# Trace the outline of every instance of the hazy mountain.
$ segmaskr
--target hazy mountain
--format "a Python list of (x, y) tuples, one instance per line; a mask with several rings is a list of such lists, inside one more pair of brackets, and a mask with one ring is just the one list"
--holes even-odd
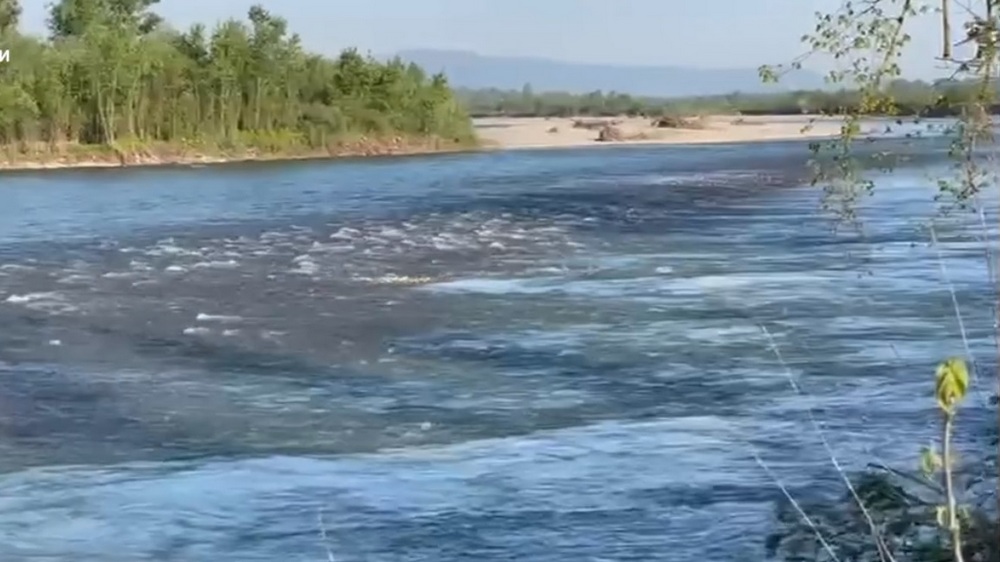
[(404, 60), (417, 63), (430, 72), (445, 72), (453, 86), (476, 89), (490, 88), (519, 89), (526, 83), (530, 83), (535, 91), (564, 91), (574, 93), (585, 93), (597, 90), (621, 92), (636, 95), (661, 96), (687, 96), (731, 93), (737, 91), (750, 93), (796, 89), (814, 89), (823, 87), (823, 76), (803, 70), (790, 74), (778, 85), (763, 85), (756, 68), (706, 69), (666, 66), (661, 67), (572, 63), (539, 58), (486, 56), (470, 52), (426, 49), (404, 51), (397, 54)]

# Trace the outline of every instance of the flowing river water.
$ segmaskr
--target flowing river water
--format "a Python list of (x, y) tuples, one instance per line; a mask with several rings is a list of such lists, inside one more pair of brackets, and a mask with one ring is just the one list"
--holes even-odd
[[(934, 428), (931, 382), (935, 361), (964, 351), (942, 263), (963, 313), (974, 354), (989, 363), (991, 291), (982, 245), (950, 223), (939, 226), (940, 249), (932, 248), (920, 217), (931, 217), (934, 188), (926, 174), (942, 167), (942, 145), (926, 140), (907, 147), (914, 157), (879, 182), (876, 197), (865, 205), (865, 235), (833, 234), (819, 212), (818, 190), (808, 185), (804, 143), (513, 152), (367, 161), (10, 174), (0, 178), (0, 559), (98, 561), (404, 561), (759, 560), (780, 491), (751, 453), (754, 449), (795, 496), (838, 491), (836, 474), (807, 416), (813, 408), (842, 464), (853, 469), (875, 460), (911, 467)], [(966, 427), (989, 424), (985, 392), (972, 393)], [(786, 363), (770, 348), (769, 333)]]

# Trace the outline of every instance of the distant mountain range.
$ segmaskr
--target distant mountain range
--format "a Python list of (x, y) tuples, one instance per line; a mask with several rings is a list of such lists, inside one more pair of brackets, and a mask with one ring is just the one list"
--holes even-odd
[(407, 61), (416, 63), (429, 72), (445, 72), (453, 86), (472, 89), (498, 88), (503, 90), (520, 89), (527, 83), (531, 85), (535, 92), (558, 91), (574, 93), (585, 93), (598, 90), (613, 91), (642, 96), (679, 97), (721, 94), (736, 92), (752, 93), (775, 92), (797, 89), (819, 89), (825, 87), (822, 75), (804, 70), (790, 73), (778, 84), (761, 84), (757, 68), (706, 69), (670, 66), (637, 66), (577, 63), (525, 57), (487, 56), (465, 51), (421, 49), (398, 52), (398, 56)]

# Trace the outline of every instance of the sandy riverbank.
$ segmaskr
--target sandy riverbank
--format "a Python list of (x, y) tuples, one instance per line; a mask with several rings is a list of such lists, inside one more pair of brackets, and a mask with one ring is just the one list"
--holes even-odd
[[(824, 138), (840, 134), (840, 120), (805, 116), (762, 116), (746, 117), (724, 116), (707, 116), (688, 120), (679, 126), (659, 127), (653, 125), (653, 120), (648, 118), (484, 118), (474, 120), (477, 133), (487, 147), (498, 149), (549, 148), (633, 144), (688, 144), (721, 143)], [(617, 140), (606, 142), (598, 141), (602, 122), (606, 122), (616, 129)]]
[[(816, 117), (812, 122), (810, 116), (760, 116), (739, 118), (731, 116), (707, 116), (667, 128), (654, 126), (651, 118), (596, 119), (592, 118), (487, 118), (473, 120), (483, 149), (517, 149), (628, 145), (633, 144), (694, 144), (766, 141), (832, 137), (840, 132), (840, 120)], [(204, 154), (197, 151), (178, 150), (166, 145), (124, 154), (105, 147), (66, 146), (53, 153), (47, 148), (15, 152), (6, 156), (0, 151), (0, 171), (181, 165), (196, 166), (228, 163), (409, 155), (472, 151), (477, 147), (431, 139), (404, 139), (398, 137), (388, 141), (364, 140), (343, 144), (326, 150), (297, 153), (261, 153), (250, 151), (240, 154)], [(598, 138), (605, 123), (615, 128), (615, 141), (601, 142)]]

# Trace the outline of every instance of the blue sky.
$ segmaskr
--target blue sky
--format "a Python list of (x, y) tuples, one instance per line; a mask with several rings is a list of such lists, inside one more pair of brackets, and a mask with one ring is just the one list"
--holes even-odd
[[(583, 62), (721, 67), (750, 67), (787, 60), (803, 50), (798, 38), (813, 27), (814, 11), (835, 9), (839, 0), (456, 0), (256, 0), (270, 10), (286, 18), (310, 49), (331, 54), (351, 45), (381, 55), (412, 48), (440, 48), (469, 50), (483, 54), (533, 56)], [(213, 23), (232, 16), (243, 17), (254, 0), (162, 0), (156, 10), (179, 28), (195, 22)], [(937, 75), (933, 58), (939, 49), (940, 34), (937, 22), (919, 21), (914, 29), (915, 42), (907, 56), (906, 73), (916, 78)], [(37, 32), (44, 30), (45, 6), (51, 0), (22, 0), (27, 29)]]

